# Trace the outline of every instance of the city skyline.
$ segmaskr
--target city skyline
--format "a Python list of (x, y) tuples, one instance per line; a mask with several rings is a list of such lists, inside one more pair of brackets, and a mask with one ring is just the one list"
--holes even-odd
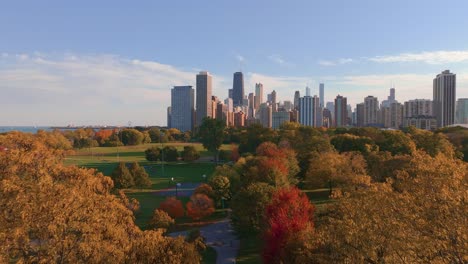
[[(295, 3), (244, 1), (237, 3), (212, 3), (205, 6), (192, 3), (141, 2), (137, 5), (84, 1), (77, 3), (51, 2), (47, 5), (17, 1), (4, 4), (0, 12), (0, 32), (4, 41), (0, 43), (0, 126), (29, 125), (126, 125), (130, 121), (136, 125), (166, 125), (166, 108), (170, 103), (170, 92), (173, 87), (183, 85), (196, 86), (195, 75), (201, 71), (209, 71), (213, 76), (212, 94), (222, 99), (227, 98), (228, 89), (232, 89), (232, 73), (240, 71), (244, 73), (244, 94), (255, 93), (255, 83), (262, 83), (265, 96), (275, 90), (279, 101), (293, 101), (294, 91), (300, 90), (303, 94), (306, 86), (311, 87), (311, 95), (319, 95), (319, 83), (325, 83), (325, 104), (340, 94), (354, 107), (370, 94), (382, 101), (387, 97), (388, 89), (394, 86), (398, 91), (397, 100), (402, 102), (414, 99), (432, 99), (434, 76), (447, 68), (457, 74), (457, 98), (468, 98), (468, 37), (464, 32), (468, 21), (464, 13), (468, 6), (465, 1), (457, 1), (446, 7), (451, 16), (440, 16), (436, 1), (393, 1), (389, 3), (370, 3), (366, 1), (355, 1), (341, 4), (301, 1)], [(174, 21), (172, 15), (178, 13), (178, 19)]]

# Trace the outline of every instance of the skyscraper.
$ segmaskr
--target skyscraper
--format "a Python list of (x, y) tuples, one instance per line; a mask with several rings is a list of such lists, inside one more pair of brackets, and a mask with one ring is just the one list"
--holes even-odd
[(259, 112), (259, 116), (260, 122), (261, 123), (263, 127), (271, 128), (272, 126), (272, 106), (267, 104), (268, 103), (262, 103), (260, 106)]
[(201, 71), (196, 77), (196, 126), (200, 126), (204, 117), (212, 117), (212, 101), (211, 103), (212, 95), (212, 76), (206, 71)]
[(244, 93), (244, 86), (243, 73), (241, 72), (235, 72), (233, 78), (233, 100), (234, 106), (241, 106), (243, 105)]
[(183, 132), (187, 131), (192, 130), (193, 126), (192, 121), (192, 117), (194, 110), (194, 91), (191, 86), (175, 86), (171, 91), (171, 108), (170, 127), (175, 128)]
[(457, 123), (460, 124), (468, 124), (468, 98), (459, 98), (457, 101)]
[(306, 87), (306, 96), (311, 96), (310, 88), (307, 86)]
[(364, 126), (375, 126), (378, 122), (377, 120), (379, 107), (377, 98), (373, 96), (369, 96), (364, 99)]
[(455, 112), (456, 85), (456, 75), (452, 73), (448, 70), (446, 70), (436, 76), (433, 81), (433, 109), (437, 122), (437, 127), (443, 127), (454, 124)]
[(263, 96), (263, 84), (261, 83), (256, 83), (255, 86), (255, 104), (254, 106), (256, 110), (258, 110), (260, 106), (261, 102), (262, 104), (264, 99)]
[(364, 127), (364, 103), (360, 103), (356, 105), (356, 126), (359, 127)]
[(299, 91), (295, 91), (294, 98), (294, 109), (299, 110), (299, 103), (300, 97), (300, 93)]
[(382, 107), (391, 107), (389, 106), (393, 103), (396, 103), (397, 101), (395, 99), (395, 88), (390, 88), (390, 94), (387, 98), (387, 100), (383, 100), (381, 104)]
[(299, 99), (299, 123), (306, 126), (318, 127), (322, 125), (322, 120), (321, 116), (322, 114), (320, 110), (319, 102), (319, 98), (316, 96), (312, 97), (310, 96), (304, 96)]
[(248, 100), (248, 112), (247, 116), (250, 117), (254, 116), (255, 114), (255, 110), (254, 106), (255, 102), (254, 103), (255, 99), (254, 93), (249, 93)]
[(325, 107), (324, 94), (324, 83), (320, 83), (319, 86), (319, 93), (320, 103), (320, 107), (323, 108)]
[(346, 126), (347, 122), (348, 115), (347, 114), (347, 98), (340, 95), (338, 95), (335, 99), (334, 109), (335, 115), (334, 121), (335, 127), (342, 127)]
[(273, 90), (271, 94), (272, 110), (273, 112), (277, 112), (277, 94), (275, 90)]

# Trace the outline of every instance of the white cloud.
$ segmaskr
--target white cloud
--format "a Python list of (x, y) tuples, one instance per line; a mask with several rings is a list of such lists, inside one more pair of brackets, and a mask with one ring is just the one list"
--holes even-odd
[(468, 51), (429, 51), (431, 52), (409, 53), (403, 53), (395, 55), (385, 56), (377, 56), (367, 59), (370, 61), (380, 63), (410, 62), (421, 62), (429, 64), (437, 64), (456, 63), (468, 61)]
[(135, 124), (157, 124), (164, 125), (166, 121), (166, 109), (170, 104), (170, 89), (175, 85), (194, 85), (196, 72), (188, 71), (169, 65), (151, 61), (130, 60), (116, 56), (108, 55), (87, 56), (70, 54), (62, 55), (43, 55), (39, 56), (27, 54), (19, 54), (2, 58), (0, 70), (0, 103), (4, 112), (8, 112), (8, 115), (0, 115), (0, 125), (29, 125), (33, 124), (58, 125), (65, 125), (70, 123), (81, 124), (94, 124), (100, 120), (108, 124), (125, 124), (130, 120)]
[(333, 66), (347, 64), (353, 62), (354, 62), (354, 60), (350, 58), (341, 58), (337, 60), (321, 60), (317, 63), (322, 66)]

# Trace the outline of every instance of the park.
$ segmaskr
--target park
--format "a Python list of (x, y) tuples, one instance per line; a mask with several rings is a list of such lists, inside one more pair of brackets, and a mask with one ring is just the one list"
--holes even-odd
[[(217, 165), (212, 160), (212, 154), (204, 149), (201, 143), (181, 143), (172, 142), (163, 144), (157, 143), (151, 143), (133, 146), (105, 147), (96, 147), (79, 149), (65, 158), (64, 165), (74, 165), (87, 168), (93, 168), (107, 176), (111, 175), (116, 166), (121, 162), (129, 163), (136, 162), (143, 166), (150, 177), (152, 184), (150, 188), (140, 189), (124, 189), (125, 194), (130, 198), (134, 198), (139, 201), (140, 208), (135, 217), (135, 223), (143, 230), (148, 229), (148, 224), (155, 209), (168, 197), (174, 196), (185, 204), (196, 187), (200, 184), (208, 181), (212, 175)], [(149, 148), (156, 147), (174, 147), (181, 152), (186, 145), (193, 146), (200, 154), (200, 158), (192, 162), (179, 161), (175, 162), (146, 161), (144, 151)], [(208, 226), (217, 224), (226, 225), (228, 210), (218, 207), (212, 215), (200, 221), (194, 221), (186, 216), (177, 219), (175, 225), (171, 230), (177, 234), (184, 234), (193, 229), (198, 229), (216, 231), (216, 229)], [(260, 244), (255, 237), (240, 238), (240, 243), (235, 241), (240, 247), (237, 258), (237, 263), (257, 263), (261, 261), (259, 256)], [(303, 190), (318, 208), (329, 201), (328, 196), (328, 189), (319, 189), (315, 190)], [(204, 263), (214, 263), (216, 259), (216, 251), (209, 247), (203, 256)], [(223, 144), (220, 149), (230, 153), (232, 145), (228, 144)]]

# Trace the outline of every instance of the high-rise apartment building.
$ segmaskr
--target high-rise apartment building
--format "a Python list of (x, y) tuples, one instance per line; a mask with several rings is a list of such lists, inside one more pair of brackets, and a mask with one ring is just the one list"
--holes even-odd
[(294, 109), (299, 110), (299, 103), (300, 97), (300, 93), (299, 91), (295, 91), (294, 98)]
[(272, 115), (272, 128), (275, 129), (279, 129), (282, 124), (290, 121), (290, 113), (286, 111), (280, 111), (276, 112), (273, 112)]
[(443, 127), (454, 124), (455, 114), (456, 85), (456, 75), (452, 73), (448, 70), (446, 70), (436, 76), (433, 81), (433, 109), (437, 122), (437, 127)]
[(175, 86), (171, 91), (171, 103), (170, 128), (175, 128), (183, 132), (193, 130), (193, 124), (194, 100), (194, 89), (190, 86)]
[(359, 127), (364, 127), (364, 103), (360, 103), (356, 105), (356, 126)]
[(320, 110), (320, 105), (319, 98), (316, 96), (313, 97), (309, 96), (304, 96), (299, 99), (299, 123), (303, 125), (308, 126), (317, 127), (322, 126), (322, 114)]
[(244, 86), (243, 73), (241, 72), (235, 72), (233, 78), (233, 100), (234, 106), (241, 106), (243, 105), (244, 93)]
[(277, 94), (275, 90), (273, 90), (271, 94), (271, 95), (272, 111), (275, 112), (277, 112), (278, 109), (276, 108), (278, 107), (277, 102)]
[(339, 95), (335, 97), (334, 109), (335, 114), (334, 123), (335, 127), (343, 127), (347, 125), (348, 114), (346, 113), (348, 112), (347, 105), (347, 98), (340, 95)]
[(256, 110), (258, 110), (260, 106), (261, 102), (262, 104), (264, 99), (263, 96), (264, 92), (263, 91), (263, 84), (261, 83), (256, 83), (255, 86), (255, 102), (254, 106)]
[(457, 100), (457, 115), (456, 113), (457, 119), (457, 123), (460, 124), (468, 124), (468, 98), (461, 98)]
[(378, 113), (379, 107), (378, 100), (376, 97), (372, 96), (367, 96), (364, 100), (364, 126), (376, 126), (378, 123)]
[(254, 93), (249, 93), (248, 100), (248, 112), (247, 116), (250, 117), (255, 116), (255, 106), (254, 108), (255, 102), (255, 98)]
[(435, 129), (437, 125), (436, 120), (433, 113), (433, 104), (432, 100), (424, 99), (417, 99), (404, 102), (403, 109), (403, 127), (413, 126), (417, 128), (422, 129), (430, 130)]
[(325, 107), (324, 92), (324, 83), (320, 83), (319, 86), (319, 92), (320, 104), (320, 108), (324, 108)]
[(201, 126), (203, 118), (208, 117), (212, 117), (212, 76), (206, 71), (201, 71), (196, 77), (196, 126)]
[(263, 103), (260, 105), (259, 114), (258, 114), (260, 121), (260, 125), (261, 123), (263, 127), (271, 128), (272, 126), (272, 106), (267, 104), (268, 103)]

